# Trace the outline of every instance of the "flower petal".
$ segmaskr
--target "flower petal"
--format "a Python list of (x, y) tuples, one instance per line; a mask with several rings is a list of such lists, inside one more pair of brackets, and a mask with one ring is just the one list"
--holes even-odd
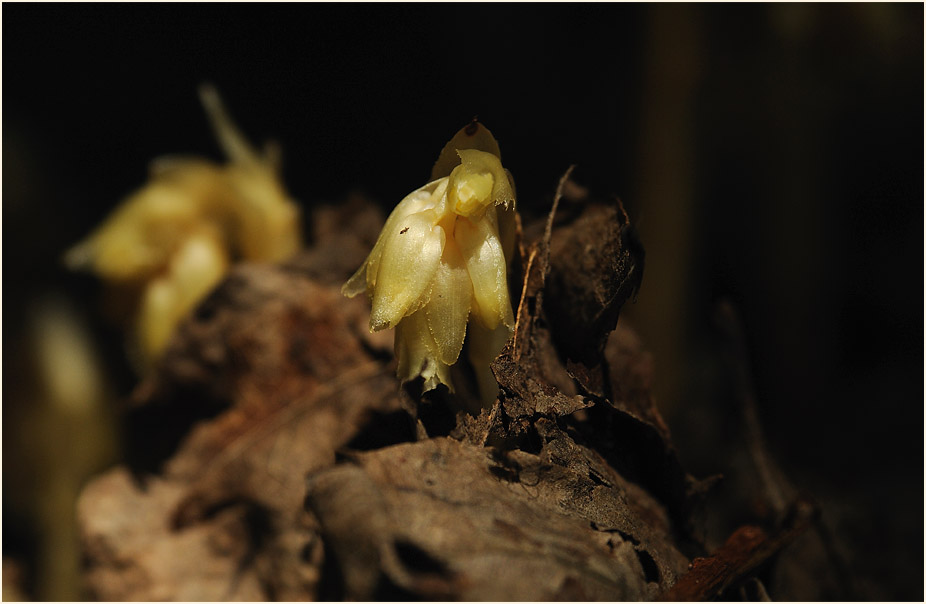
[(474, 121), (458, 131), (455, 135), (444, 147), (432, 170), (432, 179), (449, 176), (453, 169), (461, 163), (457, 150), (474, 149), (490, 153), (500, 158), (500, 152), (498, 144), (491, 132), (483, 124)]
[(439, 268), (435, 274), (429, 302), (425, 308), (429, 328), (435, 342), (439, 360), (448, 365), (454, 364), (458, 359), (466, 333), (466, 326), (472, 304), (473, 286), (458, 246), (452, 238), (446, 242)]
[(458, 151), (462, 163), (451, 172), (448, 192), (450, 205), (457, 214), (477, 220), (481, 218), (487, 207), (504, 204), (506, 208), (515, 201), (507, 173), (496, 155), (473, 149), (465, 149)]
[(496, 207), (499, 237), (506, 260), (510, 265), (514, 254), (520, 229), (520, 220), (519, 216), (512, 206), (507, 208), (503, 207)]
[[(510, 327), (513, 323), (512, 314), (508, 291), (506, 262), (498, 235), (497, 220), (489, 220), (489, 212), (483, 219), (474, 222), (462, 217), (457, 220), (454, 235), (464, 259), (468, 272), (473, 284), (473, 294), (477, 308), (475, 314), (486, 328), (494, 330), (501, 322)], [(489, 210), (494, 213), (494, 207)]]
[(375, 245), (365, 261), (349, 280), (342, 287), (342, 294), (348, 297), (353, 297), (365, 290), (372, 295), (372, 291), (375, 286), (385, 242), (397, 223), (407, 216), (433, 207), (435, 201), (441, 197), (446, 188), (446, 179), (441, 179), (430, 183), (416, 190), (404, 198), (393, 210), (382, 229)]
[[(374, 285), (370, 326), (373, 331), (395, 326), (402, 318), (424, 305), (427, 301), (434, 276), (438, 269), (446, 237), (442, 228), (434, 224), (436, 220), (433, 211), (426, 210), (402, 218), (395, 222), (390, 232), (384, 234), (386, 238), (383, 248)], [(367, 281), (373, 268), (372, 262), (367, 271)]]
[(432, 336), (427, 323), (425, 310), (419, 310), (403, 319), (396, 328), (395, 345), (396, 356), (398, 360), (397, 375), (403, 383), (414, 379), (421, 375), (424, 379), (423, 391), (433, 390), (440, 383), (445, 384), (452, 393), (453, 389), (449, 373), (449, 366), (441, 362), (437, 357), (436, 349), (437, 345)]
[(229, 259), (221, 233), (210, 225), (205, 225), (189, 235), (172, 256), (169, 264), (161, 275), (147, 282), (142, 295), (136, 323), (142, 363), (148, 368), (161, 355), (177, 325), (213, 287), (217, 285), (228, 270)]
[(367, 280), (366, 276), (369, 262), (368, 260), (363, 263), (347, 282), (342, 286), (341, 290), (342, 294), (350, 298), (352, 298), (358, 294), (367, 290)]

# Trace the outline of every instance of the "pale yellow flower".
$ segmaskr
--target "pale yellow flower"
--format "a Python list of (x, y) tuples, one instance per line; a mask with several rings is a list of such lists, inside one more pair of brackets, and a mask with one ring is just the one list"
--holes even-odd
[[(472, 330), (470, 359), (487, 371), (488, 364), (505, 342), (513, 324), (512, 310), (508, 292), (506, 251), (510, 254), (500, 237), (500, 221), (512, 225), (515, 200), (513, 186), (497, 155), (497, 146), (491, 138), (494, 153), (476, 149), (451, 149), (459, 158), (449, 175), (436, 179), (405, 197), (393, 210), (367, 260), (341, 289), (349, 298), (366, 291), (372, 302), (370, 330), (396, 328), (395, 345), (400, 380), (407, 381), (422, 375), (426, 392), (441, 383), (453, 390), (448, 368), (458, 361), (469, 324)], [(487, 380), (480, 376), (482, 394), (494, 398)], [(443, 163), (450, 167), (445, 152), (435, 169)]]
[(150, 181), (126, 198), (92, 234), (68, 251), (64, 259), (70, 268), (90, 270), (111, 284), (134, 291), (138, 299), (132, 335), (134, 345), (130, 350), (138, 367), (144, 371), (162, 354), (178, 322), (221, 281), (233, 260), (282, 261), (294, 254), (301, 245), (300, 210), (283, 188), (279, 172), (279, 152), (272, 147), (259, 154), (235, 127), (213, 88), (204, 85), (200, 96), (223, 150), (230, 161), (222, 166), (202, 158), (163, 158), (152, 163)]

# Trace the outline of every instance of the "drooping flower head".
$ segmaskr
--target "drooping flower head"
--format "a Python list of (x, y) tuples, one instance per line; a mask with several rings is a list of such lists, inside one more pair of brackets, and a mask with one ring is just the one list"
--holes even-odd
[(205, 84), (200, 90), (201, 100), (220, 144), (229, 161), (221, 165), (205, 159), (178, 157), (162, 158), (152, 162), (150, 181), (126, 198), (94, 232), (67, 252), (65, 262), (72, 270), (90, 270), (115, 287), (131, 291), (138, 302), (133, 310), (130, 354), (141, 372), (147, 371), (164, 352), (177, 324), (219, 283), (235, 260), (274, 262), (286, 260), (300, 248), (302, 238), (299, 206), (288, 196), (281, 179), (279, 149), (270, 145), (263, 154), (253, 148), (231, 119), (214, 87)]
[(448, 144), (434, 168), (433, 181), (406, 196), (393, 210), (367, 260), (341, 290), (350, 297), (364, 291), (372, 298), (371, 331), (395, 327), (399, 378), (406, 381), (423, 376), (425, 392), (442, 383), (452, 390), (449, 367), (457, 362), (470, 326), (470, 358), (477, 371), (483, 396), (494, 398), (488, 364), (508, 338), (513, 322), (507, 282), (507, 259), (512, 252), (515, 196), (509, 173), (502, 167), (496, 142), (487, 129), (474, 122), (462, 130)]

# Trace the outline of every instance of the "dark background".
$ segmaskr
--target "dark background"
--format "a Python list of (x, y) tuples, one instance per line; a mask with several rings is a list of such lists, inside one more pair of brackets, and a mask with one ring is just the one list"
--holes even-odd
[[(362, 190), (388, 208), (426, 180), (437, 153), (456, 130), (475, 115), (494, 132), (518, 187), (520, 209), (528, 216), (544, 213), (560, 173), (575, 162), (577, 179), (601, 195), (622, 197), (647, 249), (647, 271), (638, 301), (622, 318), (637, 329), (654, 356), (658, 402), (673, 429), (683, 462), (698, 476), (724, 471), (716, 443), (729, 427), (714, 403), (728, 388), (712, 318), (719, 300), (730, 299), (742, 315), (762, 423), (771, 447), (793, 482), (819, 499), (848, 548), (861, 599), (921, 599), (923, 593), (923, 8), (921, 4), (700, 6), (696, 5), (48, 5), (6, 4), (3, 11), (3, 274), (4, 557), (21, 563), (33, 594), (57, 594), (46, 582), (65, 581), (43, 567), (38, 478), (54, 458), (28, 430), (40, 388), (29, 368), (30, 318), (39, 298), (62, 295), (94, 332), (116, 397), (129, 391), (135, 379), (122, 359), (119, 336), (99, 320), (93, 279), (64, 273), (59, 256), (145, 179), (147, 162), (163, 154), (219, 155), (195, 93), (198, 83), (214, 82), (243, 131), (255, 142), (275, 138), (283, 146), (285, 184), (306, 207)], [(111, 452), (89, 466), (111, 462)]]

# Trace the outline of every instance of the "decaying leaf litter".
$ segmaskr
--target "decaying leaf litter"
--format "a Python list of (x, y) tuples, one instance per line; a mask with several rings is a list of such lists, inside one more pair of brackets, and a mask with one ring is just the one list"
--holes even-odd
[[(795, 498), (798, 514), (741, 529), (711, 558), (701, 533), (713, 483), (687, 475), (649, 391), (652, 364), (632, 330), (617, 323), (620, 309), (642, 285), (644, 254), (620, 202), (594, 199), (570, 181), (568, 172), (558, 186), (549, 215), (523, 227), (509, 282), (515, 313), (515, 333), (492, 366), (501, 393), (493, 405), (476, 415), (476, 389), (420, 393), (420, 382), (397, 388), (390, 336), (367, 331), (368, 302), (341, 298), (339, 288), (368, 252), (385, 217), (373, 204), (359, 197), (313, 212), (311, 245), (283, 266), (240, 264), (181, 326), (154, 372), (136, 389), (128, 416), (130, 461), (90, 483), (80, 500), (79, 513), (91, 596), (108, 600), (163, 599), (205, 600), (390, 599), (539, 600), (707, 599), (740, 594), (810, 522), (812, 505)], [(714, 574), (708, 587), (699, 580), (706, 568)]]

